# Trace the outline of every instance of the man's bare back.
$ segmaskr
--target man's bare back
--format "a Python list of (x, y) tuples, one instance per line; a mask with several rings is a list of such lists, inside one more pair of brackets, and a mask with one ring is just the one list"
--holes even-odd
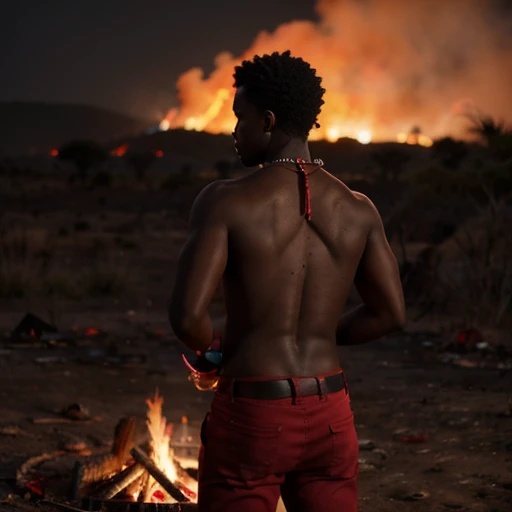
[(336, 340), (336, 327), (346, 301), (361, 256), (364, 250), (369, 229), (367, 202), (321, 168), (313, 168), (309, 175), (312, 211), (312, 218), (308, 223), (302, 213), (303, 184), (295, 166), (278, 164), (269, 166), (243, 179), (223, 184), (226, 200), (226, 221), (229, 225), (231, 258), (228, 262), (224, 276), (227, 316), (224, 346), (223, 374), (234, 376), (291, 376), (323, 374), (339, 368)]
[[(200, 219), (198, 229), (191, 238), (190, 261), (186, 247), (181, 258), (185, 273), (177, 278), (176, 289), (180, 290), (180, 296), (211, 298), (214, 291), (206, 282), (187, 278), (187, 265), (214, 268), (217, 260), (222, 265), (227, 317), (223, 342), (223, 374), (229, 376), (300, 376), (322, 374), (340, 368), (336, 345), (365, 341), (365, 337), (377, 337), (389, 330), (393, 330), (403, 322), (403, 300), (396, 262), (387, 242), (379, 215), (368, 198), (351, 190), (340, 181), (318, 166), (310, 168), (309, 177), (312, 213), (311, 221), (307, 221), (303, 214), (303, 179), (290, 164), (273, 164), (265, 167), (241, 179), (215, 182), (204, 190), (197, 200), (192, 218)], [(352, 341), (350, 331), (352, 318), (339, 321), (353, 282), (367, 304), (360, 314), (368, 317)], [(205, 280), (222, 278), (199, 272)], [(217, 242), (225, 236), (224, 250)], [(194, 244), (194, 235), (201, 240), (199, 247)]]

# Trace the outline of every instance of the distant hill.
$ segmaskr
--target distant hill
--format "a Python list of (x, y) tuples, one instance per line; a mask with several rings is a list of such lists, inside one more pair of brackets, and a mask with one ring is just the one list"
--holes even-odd
[(163, 151), (166, 156), (170, 156), (193, 159), (199, 161), (212, 163), (222, 159), (237, 160), (232, 136), (221, 134), (216, 135), (205, 132), (188, 131), (183, 129), (174, 129), (167, 131), (163, 131), (150, 134), (144, 134), (133, 137), (119, 139), (108, 144), (106, 148), (111, 149), (127, 144), (129, 151), (136, 152), (155, 151), (159, 150)]
[(103, 144), (114, 139), (140, 134), (150, 127), (155, 122), (150, 120), (137, 119), (101, 108), (83, 105), (34, 103), (28, 102), (0, 102), (0, 156), (12, 156), (44, 154), (70, 140), (80, 138), (93, 140)]
[[(215, 135), (204, 132), (188, 131), (181, 128), (167, 131), (141, 135), (115, 140), (105, 146), (110, 150), (123, 146), (130, 152), (162, 151), (166, 157), (165, 168), (168, 168), (168, 159), (172, 158), (179, 162), (183, 161), (212, 164), (220, 160), (227, 160), (233, 162), (238, 162), (238, 158), (235, 153), (233, 139), (230, 135), (219, 134)], [(416, 158), (429, 152), (426, 148), (392, 142), (376, 143), (364, 145), (353, 139), (343, 138), (334, 143), (323, 141), (309, 142), (312, 157), (322, 158), (332, 174), (341, 174), (345, 172), (366, 172), (371, 168), (376, 168), (371, 156), (374, 152), (393, 147), (404, 153), (409, 154), (411, 158)]]

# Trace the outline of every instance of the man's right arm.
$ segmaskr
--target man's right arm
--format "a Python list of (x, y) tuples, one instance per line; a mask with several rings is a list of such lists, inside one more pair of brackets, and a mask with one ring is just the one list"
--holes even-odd
[(365, 207), (369, 221), (369, 228), (366, 246), (359, 264), (354, 283), (363, 303), (342, 316), (338, 324), (336, 338), (338, 345), (355, 345), (375, 340), (389, 333), (403, 328), (406, 320), (404, 298), (396, 259), (388, 243), (380, 215), (371, 201), (364, 196)]

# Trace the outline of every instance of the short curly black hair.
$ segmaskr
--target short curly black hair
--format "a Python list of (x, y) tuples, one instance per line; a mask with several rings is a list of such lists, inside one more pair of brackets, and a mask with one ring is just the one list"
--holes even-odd
[(318, 127), (317, 118), (324, 103), (322, 97), (325, 91), (321, 86), (322, 79), (316, 75), (316, 69), (311, 68), (310, 64), (300, 58), (292, 57), (289, 50), (281, 54), (277, 52), (260, 56), (256, 55), (252, 61), (243, 61), (241, 65), (235, 67), (235, 72), (233, 76), (235, 80), (234, 87), (238, 88), (243, 86), (249, 100), (258, 108), (262, 110), (271, 110), (276, 116), (277, 126), (289, 135), (299, 137), (305, 140), (314, 124)]

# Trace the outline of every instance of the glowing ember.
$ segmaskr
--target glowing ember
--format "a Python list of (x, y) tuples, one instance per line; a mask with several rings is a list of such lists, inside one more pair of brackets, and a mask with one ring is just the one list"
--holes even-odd
[(51, 149), (49, 154), (53, 157), (57, 157), (59, 155), (59, 151), (57, 149), (53, 148), (54, 149)]
[(111, 155), (120, 157), (124, 155), (127, 151), (129, 147), (129, 145), (128, 144), (124, 144), (110, 151)]
[(155, 151), (155, 156), (158, 157), (163, 157), (164, 155), (164, 151), (160, 149), (159, 149)]

